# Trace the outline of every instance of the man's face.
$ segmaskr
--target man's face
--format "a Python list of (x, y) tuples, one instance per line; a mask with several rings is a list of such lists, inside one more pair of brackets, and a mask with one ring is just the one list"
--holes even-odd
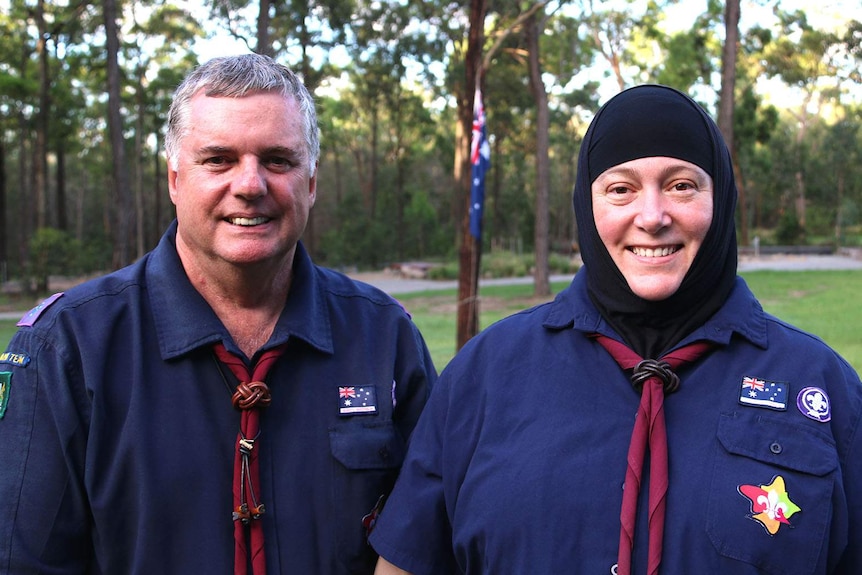
[(193, 257), (202, 265), (227, 263), (237, 266), (265, 263), (290, 266), (296, 244), (304, 230), (316, 195), (316, 174), (311, 173), (301, 114), (295, 101), (275, 93), (259, 93), (242, 97), (207, 97), (201, 90), (191, 101), (188, 133), (180, 141), (177, 165), (168, 167), (170, 196), (177, 209), (178, 229), (177, 245), (182, 258)]
[(713, 183), (711, 177), (695, 164), (669, 157), (649, 157), (623, 163), (608, 169), (595, 180), (591, 187), (594, 218), (598, 233), (611, 257), (635, 295), (650, 301), (659, 301), (668, 298), (678, 290), (709, 230), (713, 213)]

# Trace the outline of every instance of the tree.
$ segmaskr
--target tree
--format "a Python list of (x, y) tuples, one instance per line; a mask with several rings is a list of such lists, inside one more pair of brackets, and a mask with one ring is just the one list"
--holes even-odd
[(119, 35), (117, 23), (117, 5), (115, 0), (104, 0), (103, 11), (106, 41), (108, 110), (108, 124), (112, 155), (113, 194), (116, 199), (115, 223), (115, 236), (114, 267), (120, 267), (130, 263), (129, 231), (132, 227), (132, 204), (129, 191), (128, 168), (126, 161), (125, 142), (121, 109), (121, 75), (118, 61), (119, 47)]
[(804, 12), (783, 12), (776, 9), (780, 27), (780, 34), (774, 35), (767, 30), (757, 30), (764, 39), (763, 56), (764, 70), (768, 76), (779, 77), (801, 94), (801, 104), (793, 112), (798, 124), (795, 140), (795, 179), (796, 195), (794, 204), (796, 216), (802, 229), (806, 227), (806, 212), (807, 206), (805, 174), (800, 170), (804, 163), (804, 151), (802, 145), (811, 123), (819, 114), (822, 107), (829, 101), (837, 101), (841, 94), (840, 84), (845, 75), (838, 61), (836, 48), (845, 48), (844, 39), (836, 34), (815, 29), (810, 25)]
[(740, 212), (743, 216), (740, 220), (740, 228), (741, 242), (744, 246), (749, 244), (747, 219), (744, 214), (746, 204), (745, 187), (739, 171), (739, 165), (736, 141), (734, 135), (734, 121), (737, 57), (739, 38), (740, 0), (727, 0), (725, 10), (725, 38), (722, 55), (721, 70), (721, 84), (718, 108), (718, 126), (731, 153), (734, 169), (734, 175), (738, 191), (738, 204)]
[(546, 18), (544, 12), (535, 11), (525, 20), (524, 31), (528, 53), (529, 83), (536, 107), (536, 198), (534, 242), (535, 257), (534, 276), (534, 296), (546, 296), (550, 294), (549, 270), (548, 258), (549, 254), (548, 238), (549, 234), (549, 194), (550, 180), (549, 157), (549, 134), (550, 114), (546, 90), (542, 76), (542, 67), (540, 49), (540, 40)]
[[(462, 196), (469, 201), (470, 193), (470, 157), (468, 153), (473, 120), (474, 90), (481, 89), (483, 68), (482, 63), (482, 51), (486, 5), (484, 0), (470, 0), (469, 27), (466, 55), (464, 64), (465, 76), (465, 98), (460, 98), (458, 104), (460, 131), (455, 135), (457, 140), (455, 167), (456, 182)], [(456, 340), (456, 350), (460, 348), (479, 331), (478, 315), (478, 280), (481, 257), (481, 238), (474, 238), (470, 232), (468, 209), (465, 209), (461, 221), (461, 244), (459, 255), (458, 310)]]

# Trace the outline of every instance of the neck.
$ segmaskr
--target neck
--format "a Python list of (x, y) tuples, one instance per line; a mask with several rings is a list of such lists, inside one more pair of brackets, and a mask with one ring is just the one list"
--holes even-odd
[(234, 265), (224, 262), (208, 262), (196, 257), (185, 257), (178, 243), (178, 253), (191, 283), (211, 307), (241, 351), (250, 358), (269, 340), (286, 302), (292, 278), (293, 249), (281, 264), (270, 262), (245, 266)]

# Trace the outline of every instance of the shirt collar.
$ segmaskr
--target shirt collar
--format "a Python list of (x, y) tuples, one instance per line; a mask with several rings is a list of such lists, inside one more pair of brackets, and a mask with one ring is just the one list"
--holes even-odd
[[(699, 340), (706, 340), (722, 345), (728, 345), (734, 332), (761, 348), (767, 348), (767, 317), (760, 304), (741, 277), (737, 277), (733, 289), (722, 307), (700, 327), (679, 343), (680, 346)], [(570, 286), (558, 295), (549, 307), (543, 325), (546, 329), (560, 331), (569, 328), (589, 334), (596, 333), (619, 339), (608, 323), (604, 321), (587, 294), (585, 274), (576, 274)]]
[[(219, 341), (224, 341), (229, 350), (236, 352), (236, 348), (224, 326), (204, 299), (190, 283), (177, 253), (175, 244), (177, 225), (175, 220), (151, 254), (147, 264), (146, 279), (152, 312), (162, 358), (168, 360), (184, 355), (201, 347), (210, 346)], [(266, 348), (282, 344), (292, 338), (299, 338), (319, 350), (328, 353), (333, 351), (332, 332), (326, 300), (318, 273), (303, 245), (299, 243), (294, 257), (292, 281), (288, 299)]]

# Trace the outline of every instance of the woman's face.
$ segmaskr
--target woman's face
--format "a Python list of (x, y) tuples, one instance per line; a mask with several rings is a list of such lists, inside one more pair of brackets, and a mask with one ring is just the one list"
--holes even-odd
[(622, 163), (606, 170), (591, 185), (593, 212), (597, 231), (608, 252), (635, 295), (650, 301), (664, 300), (677, 292), (710, 227), (713, 213), (713, 180), (703, 169), (687, 161), (668, 157), (648, 157)]

